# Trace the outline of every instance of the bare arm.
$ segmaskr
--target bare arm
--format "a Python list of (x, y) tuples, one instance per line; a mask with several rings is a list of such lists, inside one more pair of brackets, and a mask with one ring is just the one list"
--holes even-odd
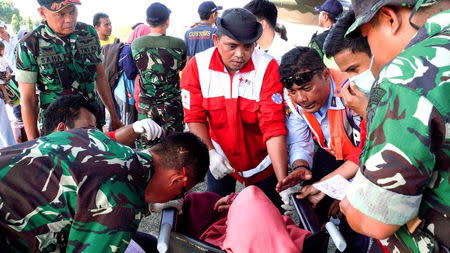
[(134, 129), (133, 129), (132, 125), (127, 125), (116, 130), (115, 133), (116, 142), (129, 146), (131, 146), (134, 142), (140, 135), (140, 134), (135, 133)]
[(110, 113), (111, 119), (111, 126), (113, 130), (115, 130), (123, 126), (123, 125), (120, 121), (116, 111), (115, 108), (113, 101), (112, 96), (110, 89), (102, 64), (100, 64), (96, 66), (97, 77), (96, 78), (96, 88), (101, 100), (107, 109)]
[(209, 132), (209, 129), (207, 124), (203, 123), (188, 123), (189, 131), (197, 136), (205, 143), (208, 148), (208, 150), (214, 149)]
[(353, 207), (345, 197), (340, 204), (340, 209), (342, 213), (346, 216), (347, 221), (353, 230), (358, 233), (366, 235), (372, 238), (379, 239), (379, 240), (384, 239), (390, 236), (396, 232), (400, 227), (399, 225), (392, 225), (383, 223), (370, 217), (365, 215), (361, 212)]
[(27, 135), (28, 141), (39, 137), (39, 133), (37, 125), (37, 112), (36, 89), (36, 84), (19, 82), (19, 88), (21, 99), (20, 98), (21, 107), (21, 111), (24, 124), (25, 131)]
[(287, 175), (287, 165), (288, 167), (287, 155), (286, 136), (280, 135), (281, 136), (270, 137), (266, 142), (267, 150), (272, 162), (273, 167), (277, 178), (279, 182), (284, 179)]

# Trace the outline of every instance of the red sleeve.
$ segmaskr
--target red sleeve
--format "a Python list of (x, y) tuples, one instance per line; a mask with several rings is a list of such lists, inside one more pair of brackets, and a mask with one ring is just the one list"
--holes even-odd
[(358, 165), (359, 163), (359, 159), (365, 144), (366, 138), (366, 124), (365, 120), (362, 120), (360, 124), (360, 143), (358, 147), (355, 147), (355, 148), (352, 153), (349, 154), (345, 159), (353, 162)]
[(196, 59), (195, 57), (189, 61), (184, 69), (183, 68), (180, 85), (184, 112), (184, 122), (187, 123), (197, 122), (200, 123), (207, 123), (207, 113), (206, 109), (202, 106), (203, 98), (199, 78), (198, 69)]
[(283, 135), (287, 135), (283, 110), (283, 87), (279, 79), (278, 65), (276, 61), (272, 60), (268, 65), (264, 77), (260, 97), (258, 118), (259, 120), (259, 125), (263, 135), (263, 140), (264, 142), (273, 137)]
[(116, 137), (115, 136), (116, 132), (114, 131), (109, 131), (111, 132), (107, 132), (106, 135), (115, 141), (116, 141)]

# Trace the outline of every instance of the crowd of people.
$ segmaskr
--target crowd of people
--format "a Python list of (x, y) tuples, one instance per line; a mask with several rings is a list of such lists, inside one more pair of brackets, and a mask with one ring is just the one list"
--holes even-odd
[[(278, 25), (278, 8), (269, 0), (251, 0), (241, 8), (224, 9), (209, 0), (198, 6), (199, 22), (186, 31), (184, 40), (167, 34), (172, 10), (160, 2), (151, 3), (143, 15), (145, 23), (135, 24), (127, 42), (122, 42), (112, 34), (111, 20), (106, 13), (96, 13), (91, 26), (77, 21), (79, 0), (38, 0), (42, 24), (32, 31), (11, 35), (4, 22), (0, 22), (0, 245), (9, 251), (124, 252), (132, 240), (149, 252), (156, 250), (156, 238), (136, 231), (142, 217), (169, 207), (180, 209), (191, 225), (185, 232), (229, 252), (301, 252), (309, 232), (296, 227), (288, 216), (294, 209), (290, 196), (308, 199), (321, 222), (326, 223), (331, 216), (340, 219), (339, 228), (347, 242), (346, 252), (450, 252), (450, 99), (450, 0), (353, 0), (351, 8), (345, 11), (338, 0), (327, 0), (315, 9), (324, 32), (314, 34), (308, 46), (296, 46), (295, 41), (287, 41), (286, 32)], [(314, 187), (314, 183), (327, 180), (339, 175), (351, 182), (343, 200), (334, 199)], [(14, 116), (23, 124), (24, 132), (15, 137), (5, 110), (7, 104), (14, 106)], [(198, 183), (206, 180), (206, 193), (184, 194)], [(235, 193), (237, 180), (246, 187), (240, 194)], [(210, 213), (208, 221), (198, 219), (198, 214)]]

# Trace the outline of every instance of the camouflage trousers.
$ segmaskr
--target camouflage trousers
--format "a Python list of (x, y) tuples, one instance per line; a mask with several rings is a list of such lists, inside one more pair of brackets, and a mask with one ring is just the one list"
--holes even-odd
[[(163, 136), (167, 136), (175, 132), (182, 132), (184, 128), (183, 118), (184, 119), (181, 97), (177, 97), (160, 103), (146, 103), (148, 99), (142, 99), (142, 97), (139, 98), (138, 120), (149, 118), (153, 120), (162, 127), (163, 131)], [(137, 148), (147, 148), (157, 143), (159, 139), (152, 141), (146, 138), (145, 133), (138, 139), (137, 144)]]

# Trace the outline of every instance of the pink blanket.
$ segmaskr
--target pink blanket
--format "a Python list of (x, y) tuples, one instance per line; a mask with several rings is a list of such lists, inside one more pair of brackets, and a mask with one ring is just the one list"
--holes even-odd
[[(210, 202), (206, 205), (202, 205), (202, 214), (209, 213), (204, 219), (197, 218), (203, 228), (208, 225), (206, 231), (200, 236), (200, 240), (203, 240), (218, 246), (228, 252), (240, 253), (241, 252), (273, 252), (298, 253), (302, 251), (304, 239), (312, 233), (308, 231), (298, 228), (288, 216), (282, 216), (274, 205), (258, 187), (250, 186), (240, 192), (234, 199), (226, 217), (222, 217), (216, 212), (206, 209), (211, 207), (212, 200), (219, 196), (209, 195)], [(195, 207), (194, 201), (190, 203), (190, 211), (194, 211)], [(217, 221), (210, 225), (212, 219)], [(200, 194), (195, 197), (201, 197)]]

